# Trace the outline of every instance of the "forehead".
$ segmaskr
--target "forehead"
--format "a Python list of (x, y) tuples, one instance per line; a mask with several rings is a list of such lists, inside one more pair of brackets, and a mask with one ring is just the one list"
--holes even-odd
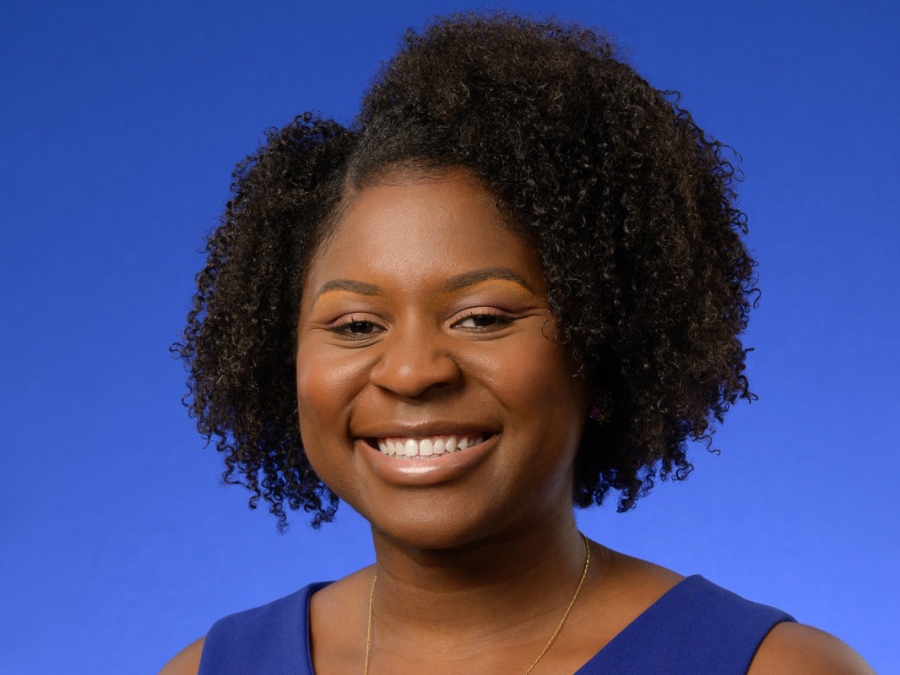
[(460, 170), (418, 176), (396, 175), (376, 185), (364, 188), (354, 194), (330, 236), (312, 261), (304, 296), (336, 278), (419, 287), (424, 289), (449, 277), (485, 268), (507, 268), (527, 281), (533, 289), (543, 291), (544, 283), (539, 258), (533, 246), (511, 228), (503, 218), (489, 193), (466, 172)]

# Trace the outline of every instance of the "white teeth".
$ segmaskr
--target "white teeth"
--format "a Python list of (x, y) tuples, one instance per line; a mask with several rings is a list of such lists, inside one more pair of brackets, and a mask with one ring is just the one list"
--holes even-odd
[(397, 438), (391, 439), (385, 438), (377, 439), (377, 447), (383, 454), (403, 458), (423, 458), (437, 456), (462, 450), (479, 445), (485, 441), (485, 436), (476, 437), (448, 435), (449, 436), (436, 436), (428, 438)]
[(418, 454), (418, 443), (413, 439), (408, 439), (404, 445), (404, 454), (407, 456), (414, 456)]

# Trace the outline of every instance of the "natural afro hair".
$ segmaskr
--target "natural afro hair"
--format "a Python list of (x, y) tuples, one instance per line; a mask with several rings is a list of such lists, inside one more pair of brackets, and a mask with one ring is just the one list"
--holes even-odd
[(262, 496), (283, 527), (286, 506), (311, 512), (314, 526), (333, 517), (339, 500), (312, 470), (301, 443), (294, 379), (297, 323), (301, 289), (312, 254), (338, 218), (342, 198), (400, 165), (422, 171), (465, 168), (492, 194), (509, 222), (540, 254), (552, 309), (558, 318), (564, 343), (604, 400), (609, 415), (603, 424), (587, 421), (576, 463), (573, 500), (580, 507), (601, 503), (610, 490), (619, 491), (619, 511), (626, 510), (660, 478), (684, 478), (691, 469), (685, 455), (687, 440), (711, 442), (712, 427), (738, 398), (752, 399), (744, 373), (745, 351), (740, 341), (756, 291), (753, 261), (744, 245), (745, 217), (736, 207), (734, 153), (699, 130), (674, 93), (655, 90), (620, 57), (610, 37), (579, 26), (497, 13), (455, 15), (435, 20), (421, 34), (408, 30), (399, 53), (381, 69), (349, 128), (306, 112), (280, 130), (269, 130), (266, 143), (235, 169), (231, 198), (218, 228), (208, 237), (206, 267), (197, 275), (197, 290), (182, 341), (174, 347), (189, 369), (187, 403), (204, 437), (213, 438), (226, 463), (225, 481), (248, 486), (253, 507)]

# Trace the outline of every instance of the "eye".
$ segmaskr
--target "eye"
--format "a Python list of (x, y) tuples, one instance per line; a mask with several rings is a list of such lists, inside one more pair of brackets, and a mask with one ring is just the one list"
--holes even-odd
[(454, 323), (452, 326), (478, 332), (488, 332), (494, 330), (498, 330), (512, 323), (513, 319), (505, 315), (481, 310), (470, 312)]
[(351, 316), (348, 320), (340, 322), (330, 328), (331, 332), (343, 337), (351, 339), (365, 339), (381, 332), (382, 328), (374, 322), (358, 318)]

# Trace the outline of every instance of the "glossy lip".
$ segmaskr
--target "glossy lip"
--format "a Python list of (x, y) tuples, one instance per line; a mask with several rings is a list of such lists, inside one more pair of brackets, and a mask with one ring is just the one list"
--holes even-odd
[[(386, 482), (399, 485), (416, 486), (433, 485), (458, 479), (471, 471), (493, 452), (500, 438), (500, 434), (495, 432), (486, 432), (492, 435), (478, 445), (463, 450), (423, 459), (400, 459), (386, 455), (363, 438), (358, 438), (354, 443), (356, 451), (368, 462), (374, 474)], [(425, 437), (432, 435), (443, 435), (439, 432), (431, 433), (406, 434), (406, 436)], [(395, 429), (389, 436), (394, 437), (405, 434), (397, 434)]]

